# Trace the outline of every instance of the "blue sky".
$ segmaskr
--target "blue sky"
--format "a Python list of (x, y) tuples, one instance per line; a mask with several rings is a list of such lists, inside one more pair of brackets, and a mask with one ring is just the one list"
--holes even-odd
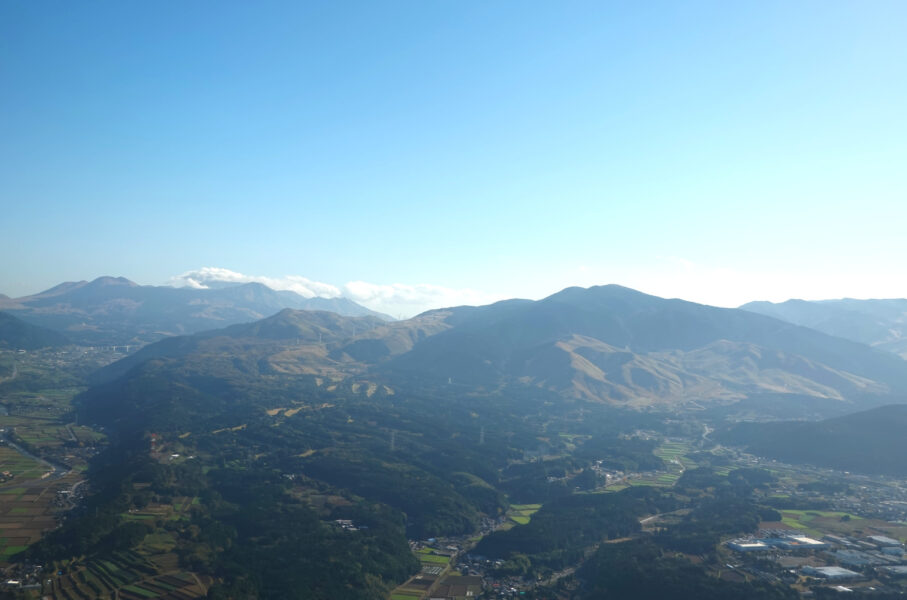
[(618, 282), (648, 292), (726, 306), (756, 299), (907, 296), (904, 232), (907, 215), (907, 4), (900, 2), (131, 2), (8, 2), (0, 7), (0, 292), (17, 297), (64, 281), (119, 274), (148, 285), (205, 278), (229, 269), (235, 277), (345, 294), (394, 314), (411, 314), (426, 307), (515, 296), (541, 297), (566, 286)]

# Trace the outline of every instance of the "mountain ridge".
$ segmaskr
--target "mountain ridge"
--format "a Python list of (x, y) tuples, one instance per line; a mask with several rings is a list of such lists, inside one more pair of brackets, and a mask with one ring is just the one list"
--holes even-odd
[[(663, 352), (692, 352), (718, 341), (747, 342), (789, 355), (805, 354), (835, 370), (847, 371), (868, 379), (883, 379), (902, 389), (907, 383), (900, 360), (857, 343), (836, 338), (779, 320), (734, 309), (717, 308), (675, 299), (663, 299), (618, 286), (599, 286), (591, 288), (569, 288), (539, 301), (506, 305), (490, 305), (458, 322), (456, 317), (447, 320), (458, 325), (422, 342), (418, 352), (395, 359), (387, 368), (434, 374), (437, 379), (457, 378), (485, 384), (502, 373), (515, 377), (534, 377), (525, 365), (538, 362), (534, 355), (540, 352), (552, 353), (552, 347), (576, 334), (601, 341), (608, 346), (656, 358)], [(456, 350), (470, 346), (474, 351), (466, 353)]]
[(898, 355), (907, 360), (907, 299), (868, 299), (864, 300), (846, 298), (835, 300), (810, 301), (794, 299), (779, 303), (759, 301), (742, 304), (741, 309), (769, 316), (869, 345)]
[[(539, 301), (513, 300), (477, 307), (460, 307), (428, 311), (408, 320), (389, 323), (375, 319), (334, 316), (327, 320), (322, 313), (288, 310), (253, 324), (239, 325), (155, 344), (110, 367), (103, 378), (107, 380), (151, 356), (173, 359), (203, 352), (208, 357), (228, 355), (240, 344), (257, 372), (272, 374), (308, 374), (336, 379), (364, 378), (394, 387), (417, 384), (435, 387), (454, 383), (476, 392), (500, 390), (508, 386), (537, 387), (568, 398), (644, 408), (650, 406), (689, 406), (733, 403), (754, 394), (782, 394), (820, 398), (837, 403), (876, 402), (891, 394), (907, 391), (907, 373), (902, 360), (888, 353), (754, 313), (655, 297), (615, 285), (592, 288), (570, 288)], [(284, 331), (283, 335), (267, 335), (268, 331)], [(175, 355), (166, 348), (182, 349)]]
[(64, 333), (76, 342), (86, 345), (119, 345), (148, 343), (168, 336), (186, 334), (261, 319), (287, 308), (306, 310), (327, 310), (351, 316), (372, 316), (388, 320), (393, 318), (370, 310), (346, 298), (305, 298), (291, 291), (275, 290), (256, 282), (225, 285), (210, 289), (180, 288), (165, 286), (141, 286), (123, 277), (104, 276), (91, 281), (65, 282), (33, 295), (0, 301), (0, 308), (30, 323)]

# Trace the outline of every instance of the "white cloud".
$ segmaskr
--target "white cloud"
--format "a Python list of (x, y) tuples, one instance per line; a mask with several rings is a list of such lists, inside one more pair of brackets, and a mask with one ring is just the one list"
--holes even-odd
[(328, 283), (314, 281), (298, 275), (289, 275), (282, 277), (273, 277), (249, 275), (218, 267), (205, 267), (171, 278), (170, 285), (204, 289), (216, 282), (242, 283), (257, 282), (276, 290), (291, 290), (307, 298), (318, 297), (333, 298), (343, 296), (374, 310), (398, 317), (409, 317), (427, 310), (462, 305), (481, 305), (504, 298), (476, 290), (452, 288), (429, 284), (379, 284), (362, 281), (351, 281), (339, 287)]
[(341, 296), (341, 290), (333, 285), (321, 282), (313, 281), (301, 276), (291, 275), (279, 278), (243, 274), (223, 268), (215, 267), (205, 267), (193, 271), (189, 271), (171, 279), (171, 285), (192, 287), (202, 289), (209, 287), (209, 284), (216, 282), (243, 283), (258, 282), (276, 290), (287, 290), (295, 292), (306, 298), (319, 297), (333, 298)]
[(170, 280), (171, 285), (205, 288), (215, 282), (258, 282), (277, 290), (291, 290), (305, 297), (346, 297), (371, 309), (400, 318), (407, 318), (428, 310), (463, 305), (483, 305), (511, 297), (538, 299), (572, 285), (589, 286), (616, 283), (647, 293), (667, 298), (676, 298), (718, 306), (735, 307), (753, 300), (783, 301), (792, 298), (811, 300), (847, 297), (895, 298), (905, 296), (903, 279), (867, 268), (857, 275), (850, 271), (845, 277), (837, 264), (816, 265), (807, 273), (791, 270), (743, 269), (694, 262), (683, 257), (661, 257), (645, 265), (580, 265), (560, 271), (549, 278), (527, 277), (513, 284), (515, 288), (502, 295), (469, 288), (454, 288), (431, 284), (375, 283), (363, 281), (352, 281), (339, 285), (315, 281), (296, 275), (280, 277), (255, 276), (215, 267), (207, 267), (187, 272)]

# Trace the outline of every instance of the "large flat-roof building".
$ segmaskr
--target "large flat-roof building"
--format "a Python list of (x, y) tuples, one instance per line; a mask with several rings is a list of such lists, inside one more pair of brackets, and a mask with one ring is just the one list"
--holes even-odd
[(840, 580), (847, 579), (853, 579), (862, 577), (861, 574), (841, 567), (832, 566), (822, 567), (815, 567), (807, 566), (802, 569), (803, 574), (815, 577)]
[(728, 547), (739, 552), (749, 552), (769, 550), (771, 547), (763, 541), (759, 540), (752, 540), (746, 541), (740, 540), (736, 540), (727, 543)]
[(828, 547), (828, 543), (804, 536), (790, 536), (781, 539), (777, 544), (780, 547), (787, 549), (820, 549)]
[(898, 555), (889, 555), (878, 551), (866, 552), (855, 550), (841, 549), (832, 553), (837, 562), (849, 566), (860, 567), (893, 564), (897, 564), (901, 562), (902, 558)]
[(727, 542), (727, 546), (732, 549), (739, 552), (748, 552), (768, 550), (772, 548), (778, 548), (786, 550), (800, 550), (805, 549), (812, 550), (828, 548), (829, 543), (804, 536), (796, 535), (787, 535), (782, 537), (771, 537), (755, 539), (749, 538), (738, 539)]

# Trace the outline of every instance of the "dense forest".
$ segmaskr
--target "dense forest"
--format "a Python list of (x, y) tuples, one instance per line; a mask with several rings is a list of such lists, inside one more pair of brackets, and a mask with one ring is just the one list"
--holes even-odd
[(583, 566), (579, 573), (585, 584), (576, 597), (583, 600), (602, 598), (645, 600), (725, 600), (731, 598), (738, 600), (785, 600), (799, 597), (797, 591), (760, 582), (748, 583), (731, 583), (707, 575), (702, 568), (686, 559), (667, 552), (651, 540), (636, 540), (618, 545), (602, 544), (595, 553)]
[(740, 423), (719, 432), (716, 439), (729, 444), (744, 446), (756, 454), (798, 464), (810, 464), (850, 471), (901, 476), (907, 475), (907, 466), (902, 458), (907, 449), (907, 441), (903, 434), (907, 421), (907, 406), (900, 404), (880, 407), (850, 415), (813, 422)]
[[(505, 553), (527, 543), (537, 568), (562, 567), (602, 536), (622, 535), (638, 528), (637, 515), (656, 509), (661, 500), (636, 493), (587, 496), (573, 493), (596, 484), (589, 468), (596, 460), (618, 468), (654, 468), (662, 462), (651, 453), (655, 442), (618, 437), (628, 422), (648, 423), (649, 417), (613, 410), (597, 432), (591, 432), (582, 405), (554, 401), (551, 393), (507, 390), (492, 396), (465, 395), (456, 390), (378, 391), (370, 396), (355, 393), (348, 383), (329, 390), (311, 376), (262, 375), (248, 361), (191, 363), (155, 359), (133, 369), (126, 377), (92, 388), (76, 400), (78, 420), (104, 427), (112, 440), (109, 449), (94, 459), (90, 474), (94, 494), (57, 531), (29, 549), (25, 558), (43, 561), (64, 557), (104, 556), (127, 550), (162, 531), (174, 537), (181, 565), (218, 581), (209, 594), (217, 598), (380, 598), (419, 567), (405, 540), (473, 533), (483, 517), (499, 517), (510, 501), (549, 502), (529, 529), (517, 526), (509, 536), (489, 538)], [(126, 516), (179, 497), (196, 498), (187, 518), (173, 521), (135, 521)], [(538, 548), (539, 526), (562, 533)], [(336, 526), (338, 518), (356, 523), (355, 532)], [(591, 516), (595, 527), (581, 526)]]
[[(472, 551), (500, 561), (496, 572), (543, 579), (566, 567), (617, 560), (613, 553), (662, 552), (655, 565), (670, 580), (711, 595), (714, 585), (703, 571), (672, 557), (672, 553), (709, 554), (723, 537), (750, 531), (773, 511), (759, 501), (758, 490), (772, 479), (765, 471), (740, 469), (719, 477), (712, 468), (687, 469), (673, 490), (641, 487), (613, 493), (593, 493), (603, 480), (602, 469), (630, 472), (663, 469), (666, 465), (654, 452), (662, 434), (687, 427), (683, 422), (559, 397), (538, 388), (508, 387), (479, 395), (454, 386), (398, 388), (376, 385), (365, 395), (354, 381), (326, 383), (316, 376), (264, 373), (252, 353), (236, 359), (182, 360), (156, 358), (133, 368), (124, 377), (91, 388), (76, 400), (76, 419), (106, 429), (111, 445), (93, 460), (89, 474), (93, 493), (59, 528), (20, 557), (43, 562), (68, 557), (84, 560), (123, 553), (162, 536), (171, 539), (181, 567), (214, 578), (211, 598), (381, 598), (419, 568), (406, 539), (474, 534), (485, 520), (502, 517), (510, 503), (543, 503), (529, 522), (486, 535)], [(634, 575), (627, 569), (624, 582), (603, 578), (586, 569), (577, 574), (580, 593), (622, 589)], [(600, 542), (639, 537), (641, 518), (678, 513), (643, 545)], [(181, 518), (141, 520), (129, 516), (167, 503), (192, 501)], [(355, 524), (351, 529), (338, 526), (338, 520)]]

